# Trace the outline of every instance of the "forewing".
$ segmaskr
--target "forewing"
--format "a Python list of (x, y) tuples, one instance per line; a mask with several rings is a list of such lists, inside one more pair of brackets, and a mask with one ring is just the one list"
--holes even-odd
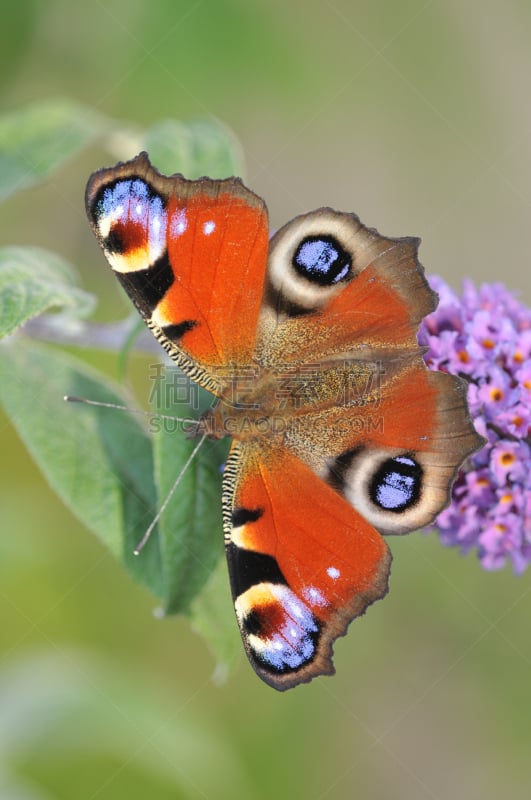
[(189, 181), (178, 175), (166, 177), (157, 173), (144, 153), (129, 162), (96, 172), (89, 180), (86, 193), (86, 209), (93, 229), (112, 268), (154, 334), (182, 368), (216, 394), (230, 365), (251, 363), (265, 277), (268, 241), (267, 210), (262, 200), (245, 188), (239, 179)]
[(244, 645), (251, 664), (262, 679), (275, 688), (284, 690), (323, 674), (333, 674), (332, 646), (335, 639), (344, 634), (351, 620), (386, 593), (391, 555), (381, 535), (336, 492), (320, 479), (305, 465), (285, 449), (256, 449), (251, 445), (234, 444), (226, 467), (224, 478), (224, 514), (227, 556), (235, 609)]

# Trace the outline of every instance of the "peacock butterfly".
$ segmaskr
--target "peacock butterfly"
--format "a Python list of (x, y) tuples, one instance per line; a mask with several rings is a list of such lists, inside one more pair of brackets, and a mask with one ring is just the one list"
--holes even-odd
[(92, 174), (86, 189), (88, 218), (110, 265), (156, 338), (183, 371), (215, 395), (218, 403), (198, 421), (197, 432), (213, 437), (232, 436), (233, 442), (224, 472), (222, 501), (226, 553), (237, 620), (250, 663), (263, 680), (280, 691), (333, 671), (332, 643), (367, 606), (387, 593), (391, 557), (384, 535), (405, 533), (430, 523), (448, 501), (451, 484), (462, 461), (482, 444), (468, 417), (464, 383), (450, 375), (427, 370), (415, 335), (420, 321), (436, 307), (437, 297), (430, 289), (417, 259), (418, 239), (389, 239), (364, 226), (355, 215), (324, 208), (293, 218), (269, 240), (266, 204), (238, 179), (189, 181), (180, 175), (165, 177), (152, 167), (145, 152), (132, 160)]

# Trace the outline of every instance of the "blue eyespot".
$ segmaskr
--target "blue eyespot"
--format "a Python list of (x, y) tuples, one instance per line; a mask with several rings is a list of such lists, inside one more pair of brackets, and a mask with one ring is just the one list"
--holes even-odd
[(334, 237), (326, 235), (307, 236), (299, 245), (293, 258), (293, 265), (299, 274), (311, 281), (324, 286), (335, 284), (349, 276), (352, 264), (351, 257)]
[(382, 464), (373, 477), (370, 487), (370, 496), (374, 503), (384, 510), (399, 513), (404, 511), (414, 505), (419, 500), (422, 480), (422, 466), (409, 456), (405, 455), (389, 459)]
[[(167, 215), (162, 198), (152, 187), (141, 178), (134, 177), (129, 179), (119, 179), (108, 184), (101, 192), (96, 202), (95, 218), (99, 226), (108, 226), (110, 232), (107, 237), (108, 249), (116, 253), (122, 253), (142, 243), (149, 248), (149, 258), (155, 261), (166, 247)], [(129, 234), (124, 241), (123, 236), (126, 227), (129, 228)], [(120, 232), (120, 236), (116, 234), (116, 226)]]

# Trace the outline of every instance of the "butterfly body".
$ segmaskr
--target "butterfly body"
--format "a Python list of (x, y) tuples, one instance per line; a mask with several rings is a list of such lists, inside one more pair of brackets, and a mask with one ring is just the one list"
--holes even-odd
[(87, 211), (94, 230), (115, 273), (158, 340), (182, 369), (216, 396), (218, 403), (199, 420), (198, 432), (214, 438), (229, 436), (234, 440), (225, 468), (222, 500), (226, 549), (235, 609), (245, 648), (255, 670), (267, 683), (281, 690), (332, 672), (332, 643), (369, 604), (386, 594), (391, 558), (384, 535), (405, 533), (429, 523), (447, 502), (451, 483), (462, 460), (481, 443), (467, 416), (464, 385), (452, 376), (427, 371), (416, 338), (418, 323), (437, 305), (416, 258), (418, 239), (388, 239), (362, 225), (356, 216), (324, 208), (296, 218), (279, 230), (269, 244), (266, 205), (237, 179), (188, 181), (180, 176), (164, 177), (154, 170), (144, 153), (132, 161), (93, 174), (87, 189)]

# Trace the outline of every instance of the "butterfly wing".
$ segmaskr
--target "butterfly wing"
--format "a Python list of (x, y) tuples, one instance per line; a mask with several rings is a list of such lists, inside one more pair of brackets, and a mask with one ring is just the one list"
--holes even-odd
[(346, 501), (285, 448), (266, 448), (235, 444), (226, 466), (224, 477), (224, 516), (227, 555), (234, 603), (244, 645), (252, 665), (261, 678), (276, 689), (284, 690), (321, 674), (333, 674), (332, 642), (346, 632), (349, 622), (386, 593), (391, 556), (385, 542), (370, 523), (352, 509)]
[(381, 236), (378, 232), (363, 225), (356, 215), (323, 208), (294, 219), (277, 232), (271, 241), (265, 299), (262, 310), (260, 335), (256, 354), (262, 362), (275, 368), (292, 363), (317, 363), (332, 358), (380, 359), (409, 351), (419, 352), (416, 336), (419, 322), (436, 307), (437, 297), (429, 287), (417, 257), (419, 240), (411, 237), (396, 239)]
[(466, 412), (466, 387), (448, 374), (429, 372), (421, 362), (386, 363), (386, 374), (379, 377), (379, 384), (362, 398), (356, 393), (358, 404), (342, 405), (338, 403), (323, 411), (303, 415), (286, 431), (283, 444), (342, 496), (383, 534), (401, 534), (427, 526), (448, 503), (451, 485), (463, 460), (481, 445), (482, 439), (475, 432)]
[(146, 154), (142, 153), (132, 161), (96, 172), (90, 179), (86, 191), (86, 208), (92, 227), (113, 270), (156, 337), (183, 370), (217, 395), (230, 364), (249, 364), (255, 345), (255, 336), (263, 291), (268, 242), (267, 210), (262, 200), (244, 187), (239, 179), (189, 181), (178, 175), (165, 177), (152, 167)]

